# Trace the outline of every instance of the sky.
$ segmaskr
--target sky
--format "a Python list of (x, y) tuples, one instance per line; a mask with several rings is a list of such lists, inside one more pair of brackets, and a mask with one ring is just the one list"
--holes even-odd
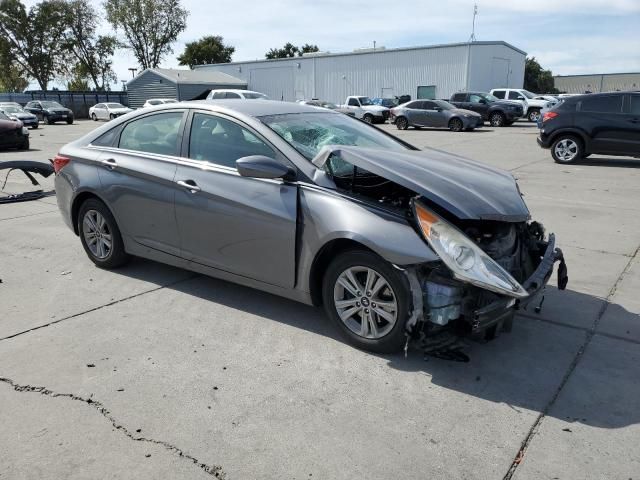
[[(261, 59), (270, 48), (283, 46), (287, 41), (296, 45), (317, 44), (322, 51), (343, 52), (363, 47), (372, 47), (375, 40), (377, 47), (395, 48), (467, 41), (471, 35), (474, 0), (312, 0), (182, 0), (182, 4), (190, 13), (185, 30), (174, 45), (174, 53), (167, 56), (160, 67), (178, 68), (175, 57), (183, 51), (185, 43), (196, 40), (205, 35), (222, 35), (226, 43), (235, 46), (234, 61)], [(503, 40), (536, 57), (543, 67), (558, 75), (594, 73), (640, 72), (640, 0), (478, 0), (475, 36), (478, 41)], [(135, 57), (125, 50), (118, 50), (114, 59), (114, 68), (119, 80), (131, 79), (130, 67), (137, 67)], [(113, 33), (105, 19), (100, 33)], [(101, 0), (91, 0), (99, 12), (103, 11)], [(22, 0), (28, 7), (38, 0)]]

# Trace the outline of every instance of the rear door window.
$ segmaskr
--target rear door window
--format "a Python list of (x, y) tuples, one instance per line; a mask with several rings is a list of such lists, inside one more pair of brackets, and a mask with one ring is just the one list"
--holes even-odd
[(466, 100), (466, 94), (462, 93), (457, 93), (453, 95), (452, 100), (452, 101), (461, 102), (462, 102)]
[(226, 98), (229, 99), (239, 99), (242, 97), (238, 94), (233, 92), (227, 92), (226, 94)]
[(430, 101), (424, 101), (423, 104), (422, 108), (426, 110), (434, 110), (437, 106), (438, 105), (434, 102)]
[(179, 155), (179, 149), (178, 140), (183, 112), (168, 112), (143, 117), (143, 118), (130, 122), (124, 127), (120, 136), (119, 148), (164, 155), (175, 156)]
[(493, 93), (494, 96), (500, 99), (504, 99), (506, 91), (504, 90), (495, 90)]
[[(510, 91), (508, 95), (508, 99), (513, 100), (518, 100), (520, 96), (521, 97), (524, 97), (518, 92), (514, 91)], [(495, 93), (494, 96), (496, 96)], [(499, 96), (498, 98), (500, 98)]]
[(622, 103), (623, 95), (597, 95), (599, 96), (587, 97), (581, 100), (580, 110), (586, 112), (611, 113), (622, 113)]

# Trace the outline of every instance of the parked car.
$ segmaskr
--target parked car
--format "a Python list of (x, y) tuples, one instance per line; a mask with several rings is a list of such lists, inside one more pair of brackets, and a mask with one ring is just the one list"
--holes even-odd
[(345, 101), (345, 104), (339, 106), (353, 112), (355, 117), (369, 123), (385, 123), (389, 116), (389, 109), (386, 107), (375, 105), (369, 97), (363, 96), (348, 96)]
[(391, 120), (399, 130), (405, 130), (410, 126), (418, 128), (425, 127), (447, 128), (454, 132), (458, 132), (464, 130), (470, 131), (483, 124), (482, 116), (478, 113), (472, 111), (457, 108), (448, 102), (440, 100), (415, 100), (408, 103), (401, 105), (390, 110)]
[(34, 115), (30, 113), (25, 111), (22, 107), (9, 104), (0, 103), (0, 111), (11, 119), (20, 120), (25, 127), (30, 127), (33, 129), (37, 129), (39, 125), (38, 118)]
[(249, 100), (258, 99), (266, 100), (270, 97), (262, 93), (248, 90), (236, 89), (217, 89), (211, 91), (207, 97), (207, 99), (211, 100), (230, 99), (251, 99)]
[(89, 116), (92, 120), (96, 121), (100, 119), (108, 120), (112, 120), (133, 110), (119, 103), (99, 103), (89, 108)]
[(458, 92), (451, 96), (450, 103), (459, 108), (474, 111), (482, 115), (483, 120), (488, 120), (492, 127), (499, 127), (508, 126), (524, 115), (524, 109), (520, 103), (511, 101), (501, 100), (490, 94), (482, 92)]
[(524, 116), (531, 122), (537, 122), (540, 117), (540, 113), (542, 109), (547, 109), (552, 107), (557, 103), (557, 99), (538, 95), (523, 89), (502, 88), (500, 89), (494, 89), (489, 92), (499, 99), (518, 100), (516, 101), (523, 100), (523, 105), (525, 108)]
[(376, 97), (371, 99), (372, 103), (379, 106), (385, 107), (390, 109), (399, 105), (398, 100), (395, 98), (384, 98)]
[(74, 118), (73, 111), (54, 101), (41, 101), (37, 100), (28, 102), (24, 108), (24, 110), (34, 115), (39, 119), (46, 122), (48, 124), (53, 124), (59, 121), (64, 121), (68, 124), (73, 124)]
[(333, 103), (315, 99), (313, 100), (302, 100), (297, 103), (323, 108), (326, 108), (332, 110), (349, 115), (350, 116), (355, 116), (355, 113), (347, 109), (340, 107)]
[(20, 120), (12, 119), (5, 114), (0, 112), (0, 148), (17, 148), (23, 150), (27, 150), (30, 148), (29, 137), (29, 131)]
[(640, 157), (640, 92), (610, 92), (612, 93), (593, 94), (565, 97), (559, 105), (544, 114), (541, 131), (537, 141), (542, 148), (550, 149), (553, 159), (558, 163), (574, 163), (592, 154)]
[(144, 103), (142, 108), (146, 108), (148, 107), (167, 104), (172, 103), (177, 103), (177, 99), (165, 98), (151, 98), (153, 99), (149, 99)]
[(54, 160), (56, 198), (65, 223), (79, 236), (87, 256), (100, 268), (114, 268), (125, 264), (130, 255), (145, 257), (315, 305), (323, 304), (327, 314), (349, 341), (361, 348), (378, 352), (397, 352), (407, 343), (407, 335), (433, 335), (444, 329), (489, 339), (503, 328), (508, 328), (516, 310), (525, 306), (544, 288), (556, 261), (560, 261), (560, 289), (566, 285), (566, 269), (552, 233), (546, 238), (541, 224), (533, 222), (512, 174), (438, 150), (420, 150), (386, 133), (340, 113), (290, 102), (266, 101), (222, 101), (216, 102), (185, 102), (137, 112), (115, 120), (63, 147)]

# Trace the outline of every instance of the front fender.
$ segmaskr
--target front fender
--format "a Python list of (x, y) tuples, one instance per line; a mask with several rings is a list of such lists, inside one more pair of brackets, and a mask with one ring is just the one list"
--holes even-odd
[(308, 292), (309, 276), (314, 260), (323, 247), (334, 240), (345, 239), (356, 242), (370, 249), (389, 262), (399, 266), (438, 261), (439, 257), (418, 234), (406, 219), (396, 213), (362, 202), (357, 201), (325, 189), (302, 187), (300, 191), (300, 212), (299, 237), (300, 253), (298, 265), (300, 287)]

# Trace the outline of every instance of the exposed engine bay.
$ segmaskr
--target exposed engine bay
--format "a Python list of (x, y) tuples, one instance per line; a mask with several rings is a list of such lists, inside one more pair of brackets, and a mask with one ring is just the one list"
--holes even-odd
[(460, 219), (437, 203), (421, 194), (367, 170), (351, 164), (338, 156), (330, 156), (324, 166), (340, 191), (348, 195), (381, 208), (393, 211), (407, 219), (416, 229), (417, 233), (421, 235), (416, 216), (415, 203), (424, 205), (463, 234), (521, 285), (521, 295), (517, 297), (502, 294), (459, 279), (445, 261), (412, 266), (405, 269), (410, 281), (416, 310), (407, 324), (407, 335), (429, 345), (426, 339), (443, 332), (454, 332), (456, 336), (470, 336), (479, 340), (490, 340), (502, 331), (510, 331), (515, 311), (525, 307), (536, 297), (540, 297), (539, 309), (544, 298), (544, 288), (553, 270), (553, 264), (559, 261), (558, 276), (558, 289), (565, 289), (568, 280), (567, 271), (562, 252), (555, 248), (555, 238), (552, 233), (546, 237), (544, 227), (538, 222), (521, 219), (513, 220)]

